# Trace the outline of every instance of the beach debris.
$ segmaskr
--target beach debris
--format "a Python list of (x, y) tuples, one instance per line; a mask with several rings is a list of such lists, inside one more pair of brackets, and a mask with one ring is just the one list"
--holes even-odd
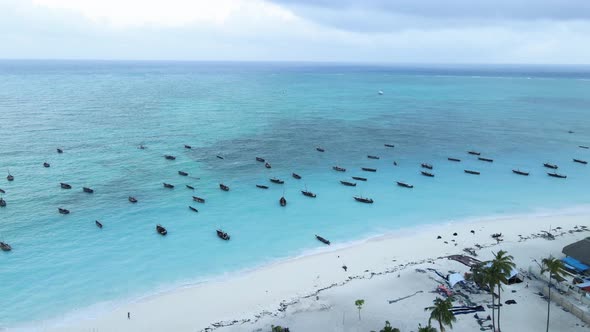
[[(399, 302), (399, 301), (407, 299), (412, 297), (418, 294), (423, 293), (423, 292), (421, 289), (420, 291), (416, 291), (415, 293), (402, 297), (392, 300), (388, 300), (388, 303), (391, 304)], [(425, 273), (426, 271), (420, 270), (422, 271), (424, 271), (420, 273)], [(419, 269), (415, 270), (418, 271), (418, 270)]]
[(443, 238), (439, 235), (438, 234), (437, 239), (441, 239)]
[(345, 265), (343, 265), (342, 268), (346, 273), (347, 271), (347, 266)]
[(459, 234), (455, 232), (454, 234), (453, 232), (453, 236), (457, 236)]

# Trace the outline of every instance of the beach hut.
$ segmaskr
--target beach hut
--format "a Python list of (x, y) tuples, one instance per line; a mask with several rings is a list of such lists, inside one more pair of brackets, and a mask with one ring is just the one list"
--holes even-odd
[(515, 268), (511, 270), (510, 276), (508, 279), (508, 283), (509, 285), (517, 283), (521, 283), (523, 282), (523, 278), (519, 271)]
[(451, 287), (452, 288), (458, 283), (466, 281), (463, 275), (459, 273), (455, 273), (453, 274), (449, 274), (448, 276), (448, 280)]
[(584, 239), (564, 247), (562, 251), (565, 255), (573, 258), (586, 266), (590, 266), (590, 236)]
[(587, 271), (590, 270), (589, 266), (572, 257), (567, 257), (561, 259), (564, 264), (566, 269), (575, 273), (582, 273), (582, 274)]

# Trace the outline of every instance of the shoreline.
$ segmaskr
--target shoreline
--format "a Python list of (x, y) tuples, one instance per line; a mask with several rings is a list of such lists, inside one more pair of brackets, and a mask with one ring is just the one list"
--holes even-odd
[[(371, 236), (364, 239), (352, 241), (329, 248), (313, 249), (296, 256), (280, 259), (251, 268), (229, 273), (196, 283), (188, 283), (138, 297), (132, 300), (96, 304), (41, 323), (34, 322), (7, 330), (57, 330), (61, 331), (87, 329), (91, 326), (109, 326), (110, 330), (118, 324), (125, 324), (127, 320), (119, 321), (122, 312), (141, 312), (146, 307), (160, 307), (163, 302), (172, 307), (178, 306), (194, 297), (199, 298), (199, 293), (207, 294), (215, 299), (211, 291), (230, 285), (241, 284), (237, 289), (247, 284), (260, 286), (256, 279), (260, 277), (268, 279), (268, 274), (283, 270), (292, 270), (292, 266), (310, 265), (305, 262), (322, 260), (348, 255), (367, 247), (378, 247), (382, 244), (398, 241), (406, 241), (413, 238), (428, 238), (434, 242), (438, 231), (446, 239), (451, 239), (448, 228), (453, 227), (460, 233), (457, 240), (468, 235), (470, 230), (464, 227), (475, 228), (477, 233), (494, 223), (505, 224), (514, 221), (529, 221), (533, 219), (541, 219), (550, 222), (556, 218), (575, 219), (579, 224), (581, 217), (590, 215), (590, 209), (585, 205), (550, 211), (540, 210), (536, 212), (513, 215), (499, 215), (484, 217), (473, 217), (436, 224), (426, 224), (404, 228), (383, 234)], [(324, 280), (309, 284), (309, 277), (306, 284), (279, 290), (280, 296), (273, 296), (262, 301), (254, 301), (241, 308), (247, 308), (253, 305), (262, 313), (282, 308), (284, 304), (296, 299), (301, 299), (327, 286), (334, 287), (335, 283), (351, 281), (341, 274), (340, 264), (331, 268), (335, 271), (319, 271), (329, 275)], [(178, 326), (178, 331), (191, 330), (209, 331), (207, 327), (213, 326), (216, 322), (233, 321), (241, 317), (257, 317), (256, 310), (242, 311), (238, 306), (228, 312), (211, 313), (207, 323), (202, 320), (193, 322), (203, 328)], [(414, 256), (410, 259), (403, 257), (406, 265), (415, 265), (418, 260), (433, 259), (431, 250), (427, 250), (418, 257)], [(371, 271), (380, 269), (383, 274), (385, 262), (373, 263)], [(456, 253), (460, 253), (465, 244), (447, 247)], [(148, 330), (159, 331), (157, 327), (150, 324), (138, 329), (143, 331)], [(93, 309), (102, 308), (99, 312), (89, 315)], [(541, 229), (539, 224), (530, 228), (537, 231)], [(554, 223), (552, 227), (560, 226)], [(490, 234), (495, 231), (489, 230)]]

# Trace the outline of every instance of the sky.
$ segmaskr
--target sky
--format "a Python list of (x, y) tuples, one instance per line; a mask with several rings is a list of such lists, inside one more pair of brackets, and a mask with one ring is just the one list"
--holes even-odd
[(0, 0), (0, 58), (9, 59), (203, 60), (234, 61), (305, 61), (380, 63), (573, 64), (590, 64), (590, 0), (289, 0)]

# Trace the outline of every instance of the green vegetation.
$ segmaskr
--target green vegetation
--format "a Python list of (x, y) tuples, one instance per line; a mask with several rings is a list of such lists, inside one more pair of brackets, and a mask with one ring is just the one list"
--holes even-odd
[(434, 301), (434, 305), (430, 307), (425, 308), (425, 311), (431, 311), (430, 317), (428, 322), (430, 327), (433, 319), (439, 322), (440, 332), (445, 332), (445, 325), (452, 329), (452, 322), (456, 321), (455, 317), (451, 311), (452, 307), (452, 302), (450, 298), (444, 300), (437, 297)]
[(550, 315), (551, 293), (552, 281), (553, 277), (561, 277), (565, 274), (564, 271), (564, 265), (562, 261), (552, 256), (547, 257), (542, 260), (541, 269), (541, 273), (549, 272), (548, 290), (547, 313), (547, 318), (546, 331), (548, 332), (549, 330)]
[(365, 301), (363, 299), (359, 299), (355, 301), (355, 307), (356, 305), (359, 311), (359, 320), (361, 320), (361, 311), (363, 304), (364, 306)]

